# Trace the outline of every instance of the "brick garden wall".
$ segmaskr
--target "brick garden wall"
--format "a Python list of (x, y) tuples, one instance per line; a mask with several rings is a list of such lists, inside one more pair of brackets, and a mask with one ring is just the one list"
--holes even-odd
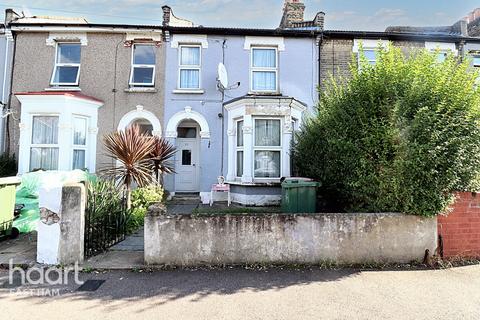
[(442, 237), (443, 243), (443, 249), (444, 257), (448, 258), (460, 256), (463, 257), (480, 257), (480, 194), (468, 192), (458, 193), (458, 198), (453, 207), (453, 211), (447, 216), (438, 216), (438, 234)]

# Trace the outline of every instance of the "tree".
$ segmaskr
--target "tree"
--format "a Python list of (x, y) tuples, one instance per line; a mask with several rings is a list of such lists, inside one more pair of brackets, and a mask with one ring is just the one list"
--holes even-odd
[(155, 146), (155, 138), (141, 133), (138, 125), (129, 126), (125, 131), (117, 131), (106, 135), (103, 140), (110, 157), (113, 158), (116, 164), (113, 167), (102, 170), (101, 173), (107, 176), (113, 177), (117, 183), (125, 188), (127, 201), (127, 209), (131, 209), (131, 193), (132, 183), (136, 183), (138, 186), (143, 187), (155, 182), (152, 172), (152, 163), (150, 156)]
[(306, 121), (297, 137), (293, 154), (300, 173), (322, 182), (321, 194), (330, 204), (334, 203), (339, 209), (348, 211), (399, 212), (429, 216), (444, 212), (454, 199), (452, 192), (477, 189), (480, 170), (480, 93), (475, 84), (479, 74), (471, 69), (469, 61), (460, 61), (451, 54), (444, 62), (437, 62), (438, 54), (419, 50), (406, 57), (401, 50), (390, 45), (386, 48), (378, 48), (377, 63), (371, 66), (362, 54), (360, 68), (352, 63), (350, 79), (331, 80), (323, 92), (315, 115)]
[(156, 180), (159, 184), (163, 185), (163, 174), (170, 174), (175, 173), (174, 164), (170, 160), (176, 152), (176, 148), (172, 145), (165, 139), (160, 137), (154, 137), (155, 143), (152, 151), (149, 156), (153, 162), (153, 172), (154, 170)]

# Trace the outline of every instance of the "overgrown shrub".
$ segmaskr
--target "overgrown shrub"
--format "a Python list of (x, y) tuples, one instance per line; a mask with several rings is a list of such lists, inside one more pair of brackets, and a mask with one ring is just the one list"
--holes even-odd
[(17, 163), (15, 155), (10, 155), (6, 153), (4, 153), (0, 155), (0, 177), (4, 177), (15, 176), (17, 173)]
[(147, 212), (149, 206), (154, 203), (162, 201), (164, 192), (160, 186), (156, 185), (151, 185), (149, 186), (135, 189), (132, 193), (132, 206), (130, 210), (130, 214), (127, 226), (127, 231), (134, 232), (144, 224), (144, 219)]
[(470, 68), (469, 61), (460, 62), (452, 54), (442, 63), (437, 62), (437, 54), (419, 50), (406, 57), (399, 48), (389, 46), (385, 49), (379, 48), (377, 62), (373, 67), (363, 57), (360, 70), (352, 63), (351, 79), (332, 80), (322, 93), (317, 114), (305, 122), (294, 147), (294, 159), (301, 174), (316, 179), (322, 183), (320, 193), (329, 206), (339, 210), (380, 212), (391, 211), (430, 216), (444, 212), (453, 199), (453, 191), (477, 190), (480, 165), (480, 93), (475, 84), (478, 74)]

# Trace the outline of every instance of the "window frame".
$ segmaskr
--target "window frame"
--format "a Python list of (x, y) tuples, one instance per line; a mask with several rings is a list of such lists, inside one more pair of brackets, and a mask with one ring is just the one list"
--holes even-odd
[[(156, 66), (157, 54), (155, 50), (154, 50), (155, 57), (155, 61), (154, 64), (136, 64), (134, 63), (135, 55), (135, 48), (137, 45), (144, 46), (151, 46), (155, 49), (155, 45), (152, 43), (136, 42), (138, 43), (133, 43), (131, 51), (131, 69), (130, 73), (129, 86), (134, 87), (154, 87), (155, 85)], [(134, 70), (137, 68), (149, 69), (153, 69), (152, 72), (152, 82), (150, 83), (139, 83), (133, 82), (134, 74)]]
[[(200, 44), (179, 44), (178, 49), (178, 74), (177, 89), (186, 91), (193, 90), (201, 90), (202, 86), (202, 45)], [(185, 88), (181, 87), (181, 71), (184, 70), (198, 70), (199, 74), (198, 81), (198, 87), (190, 88)], [(181, 59), (182, 52), (182, 48), (185, 48), (183, 47), (198, 48), (199, 50), (199, 63), (196, 67), (196, 65), (182, 65), (182, 57)]]
[[(366, 48), (362, 48), (362, 50), (358, 52), (357, 57), (358, 66), (360, 67), (361, 66), (362, 52), (364, 57), (365, 56), (366, 60), (370, 66), (375, 66), (377, 61), (377, 58), (378, 48), (364, 47)], [(366, 55), (365, 55), (365, 51), (373, 51), (375, 55), (375, 59), (374, 60), (368, 59)], [(374, 62), (374, 64), (370, 63), (373, 62)]]
[[(78, 86), (79, 84), (79, 78), (81, 70), (81, 48), (82, 46), (80, 42), (66, 41), (57, 41), (55, 44), (55, 48), (54, 67), (53, 72), (50, 83), (51, 86)], [(60, 63), (56, 61), (58, 60), (59, 46), (63, 44), (75, 44), (79, 45), (80, 49), (80, 63)], [(78, 67), (78, 69), (75, 83), (55, 82), (55, 77), (57, 70), (58, 67)]]
[[(72, 133), (72, 146), (71, 151), (72, 157), (71, 166), (72, 170), (74, 170), (73, 165), (73, 160), (74, 160), (73, 156), (75, 151), (84, 151), (85, 153), (85, 157), (84, 162), (87, 169), (88, 149), (88, 144), (89, 146), (88, 139), (89, 117), (73, 114), (73, 120), (77, 119), (76, 118), (85, 120), (85, 144), (83, 145), (76, 145), (75, 142), (75, 127), (73, 124)], [(77, 168), (82, 170), (86, 168), (84, 168)]]
[[(253, 130), (252, 157), (253, 157), (252, 162), (252, 175), (254, 180), (277, 180), (282, 177), (283, 163), (282, 161), (283, 157), (283, 129), (284, 121), (282, 117), (268, 116), (252, 116)], [(276, 120), (280, 122), (280, 142), (279, 146), (255, 146), (256, 136), (256, 120)], [(279, 168), (279, 177), (257, 177), (255, 174), (255, 155), (256, 151), (271, 151), (280, 153), (279, 162), (280, 167)]]
[[(279, 51), (277, 46), (251, 46), (250, 51), (250, 91), (256, 93), (277, 93), (280, 91), (279, 88)], [(257, 90), (253, 88), (254, 83), (253, 82), (254, 77), (253, 76), (254, 72), (275, 72), (275, 90)], [(253, 55), (254, 50), (271, 50), (275, 50), (275, 68), (269, 67), (254, 67), (254, 53)]]
[[(34, 148), (43, 148), (56, 149), (58, 150), (57, 165), (55, 170), (58, 170), (60, 162), (60, 146), (61, 148), (60, 141), (60, 114), (52, 113), (30, 113), (31, 124), (30, 139), (29, 138), (28, 154), (29, 160), (28, 162), (29, 172), (37, 168), (32, 168), (31, 165), (32, 158), (31, 155), (31, 150)], [(34, 123), (35, 117), (55, 117), (58, 119), (57, 132), (57, 144), (33, 144)]]
[[(244, 151), (245, 143), (243, 133), (244, 117), (234, 120), (235, 124), (235, 133), (236, 131), (235, 140), (235, 156), (234, 154), (235, 160), (235, 177), (240, 179), (243, 175), (243, 169), (241, 175), (238, 175), (238, 153), (241, 151), (244, 158), (245, 154), (245, 149)], [(238, 138), (241, 133), (242, 137), (243, 145), (241, 146), (238, 145)], [(242, 131), (240, 132), (239, 133), (238, 126), (240, 122), (243, 122), (242, 127)], [(242, 158), (242, 162), (244, 163), (244, 161)], [(243, 163), (242, 165), (242, 170), (243, 168)]]

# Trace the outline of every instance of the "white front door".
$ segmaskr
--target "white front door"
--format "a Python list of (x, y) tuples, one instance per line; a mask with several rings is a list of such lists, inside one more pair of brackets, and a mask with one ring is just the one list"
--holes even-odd
[(176, 192), (199, 192), (199, 180), (198, 175), (199, 165), (198, 161), (199, 157), (199, 147), (198, 140), (196, 139), (177, 138), (177, 148), (176, 175), (175, 179), (176, 183)]

